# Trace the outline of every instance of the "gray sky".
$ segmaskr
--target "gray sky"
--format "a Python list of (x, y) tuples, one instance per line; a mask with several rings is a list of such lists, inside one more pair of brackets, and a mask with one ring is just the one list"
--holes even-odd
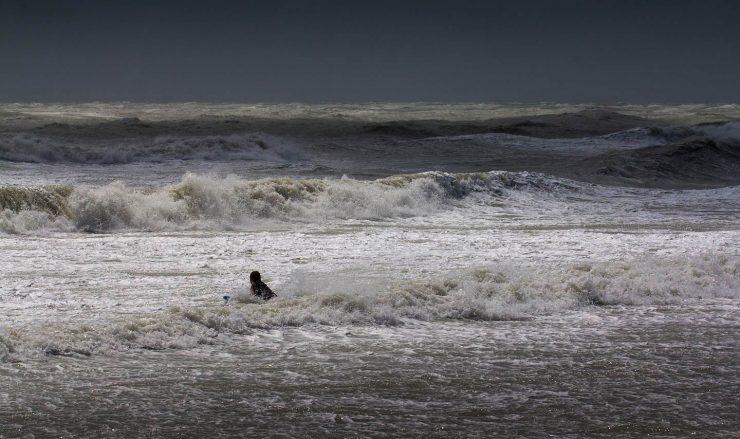
[(319, 1), (217, 1), (122, 1), (104, 0), (66, 1), (0, 0), (0, 102), (27, 101), (240, 101), (249, 102), (464, 101), (663, 102), (740, 102), (740, 0), (669, 1), (660, 0), (424, 1)]

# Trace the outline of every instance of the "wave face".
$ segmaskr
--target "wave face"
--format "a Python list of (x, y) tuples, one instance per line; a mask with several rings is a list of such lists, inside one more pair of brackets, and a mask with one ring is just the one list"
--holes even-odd
[(283, 221), (315, 222), (330, 219), (377, 219), (426, 215), (455, 205), (470, 195), (499, 196), (508, 191), (530, 189), (544, 193), (577, 189), (578, 184), (538, 174), (499, 172), (461, 174), (429, 173), (402, 175), (371, 181), (345, 179), (278, 179), (244, 180), (232, 176), (223, 179), (187, 174), (177, 185), (154, 189), (137, 189), (119, 183), (97, 186), (0, 187), (0, 230), (10, 233), (22, 233), (45, 228), (69, 231), (100, 232), (127, 230), (231, 229), (263, 219)]
[(585, 159), (581, 164), (584, 169), (589, 169), (596, 181), (626, 183), (659, 187), (694, 187), (725, 185), (736, 185), (740, 180), (740, 122), (730, 122), (721, 124), (680, 129), (662, 130), (661, 134), (665, 142), (625, 151), (612, 151), (593, 158)]
[(664, 144), (677, 139), (682, 139), (696, 134), (692, 131), (673, 129), (640, 127), (599, 136), (572, 138), (543, 138), (498, 132), (435, 138), (429, 140), (445, 139), (453, 142), (468, 141), (474, 141), (493, 147), (499, 147), (518, 148), (534, 150), (550, 150), (560, 152), (579, 152), (584, 153), (637, 148), (654, 145)]
[(287, 162), (305, 159), (305, 155), (297, 144), (281, 137), (264, 134), (240, 134), (182, 137), (168, 136), (100, 141), (93, 143), (88, 140), (71, 141), (53, 137), (42, 136), (26, 133), (0, 137), (0, 160), (19, 162), (48, 163), (115, 164), (122, 164), (136, 162), (158, 162), (168, 160), (193, 160), (212, 161), (235, 160), (254, 160), (276, 162)]
[(694, 139), (674, 144), (652, 146), (630, 151), (610, 153), (594, 159), (584, 160), (584, 167), (591, 168), (594, 174), (618, 179), (622, 182), (630, 182), (655, 186), (680, 187), (686, 185), (694, 187), (704, 184), (709, 185), (725, 184), (729, 185), (737, 184), (740, 173), (740, 142), (703, 139)]
[(240, 296), (228, 306), (173, 307), (167, 311), (134, 318), (80, 325), (65, 323), (49, 328), (20, 329), (0, 334), (0, 361), (30, 352), (57, 355), (87, 355), (104, 352), (142, 348), (153, 349), (190, 348), (198, 345), (215, 343), (220, 333), (245, 334), (257, 329), (310, 325), (402, 325), (441, 320), (518, 320), (604, 305), (650, 305), (677, 304), (688, 299), (705, 298), (740, 298), (740, 259), (722, 256), (687, 258), (652, 258), (555, 267), (539, 266), (502, 266), (482, 268), (446, 278), (405, 284), (390, 288), (358, 292), (353, 290), (353, 282), (324, 282), (316, 289), (302, 279), (295, 279), (290, 291), (265, 304), (257, 304), (248, 296)]

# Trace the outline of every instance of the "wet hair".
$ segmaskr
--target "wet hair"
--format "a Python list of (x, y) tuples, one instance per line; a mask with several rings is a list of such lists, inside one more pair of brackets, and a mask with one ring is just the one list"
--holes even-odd
[(250, 281), (257, 282), (261, 281), (261, 276), (259, 272), (258, 271), (254, 271), (250, 273)]

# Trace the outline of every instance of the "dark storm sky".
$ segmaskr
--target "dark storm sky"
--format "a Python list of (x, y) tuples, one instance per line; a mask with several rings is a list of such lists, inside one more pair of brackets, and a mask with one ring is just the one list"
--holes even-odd
[(681, 102), (740, 102), (740, 1), (623, 0), (413, 1), (282, 1), (104, 1), (0, 1), (0, 102), (27, 101), (303, 101), (307, 102), (398, 101), (452, 101)]

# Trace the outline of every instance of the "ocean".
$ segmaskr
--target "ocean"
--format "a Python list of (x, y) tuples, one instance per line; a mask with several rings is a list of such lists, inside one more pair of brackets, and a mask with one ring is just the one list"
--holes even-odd
[[(740, 436), (740, 125), (740, 105), (392, 104), (168, 104), (0, 104), (0, 437), (736, 437)], [(249, 273), (257, 269), (278, 297), (265, 303), (249, 294)]]

